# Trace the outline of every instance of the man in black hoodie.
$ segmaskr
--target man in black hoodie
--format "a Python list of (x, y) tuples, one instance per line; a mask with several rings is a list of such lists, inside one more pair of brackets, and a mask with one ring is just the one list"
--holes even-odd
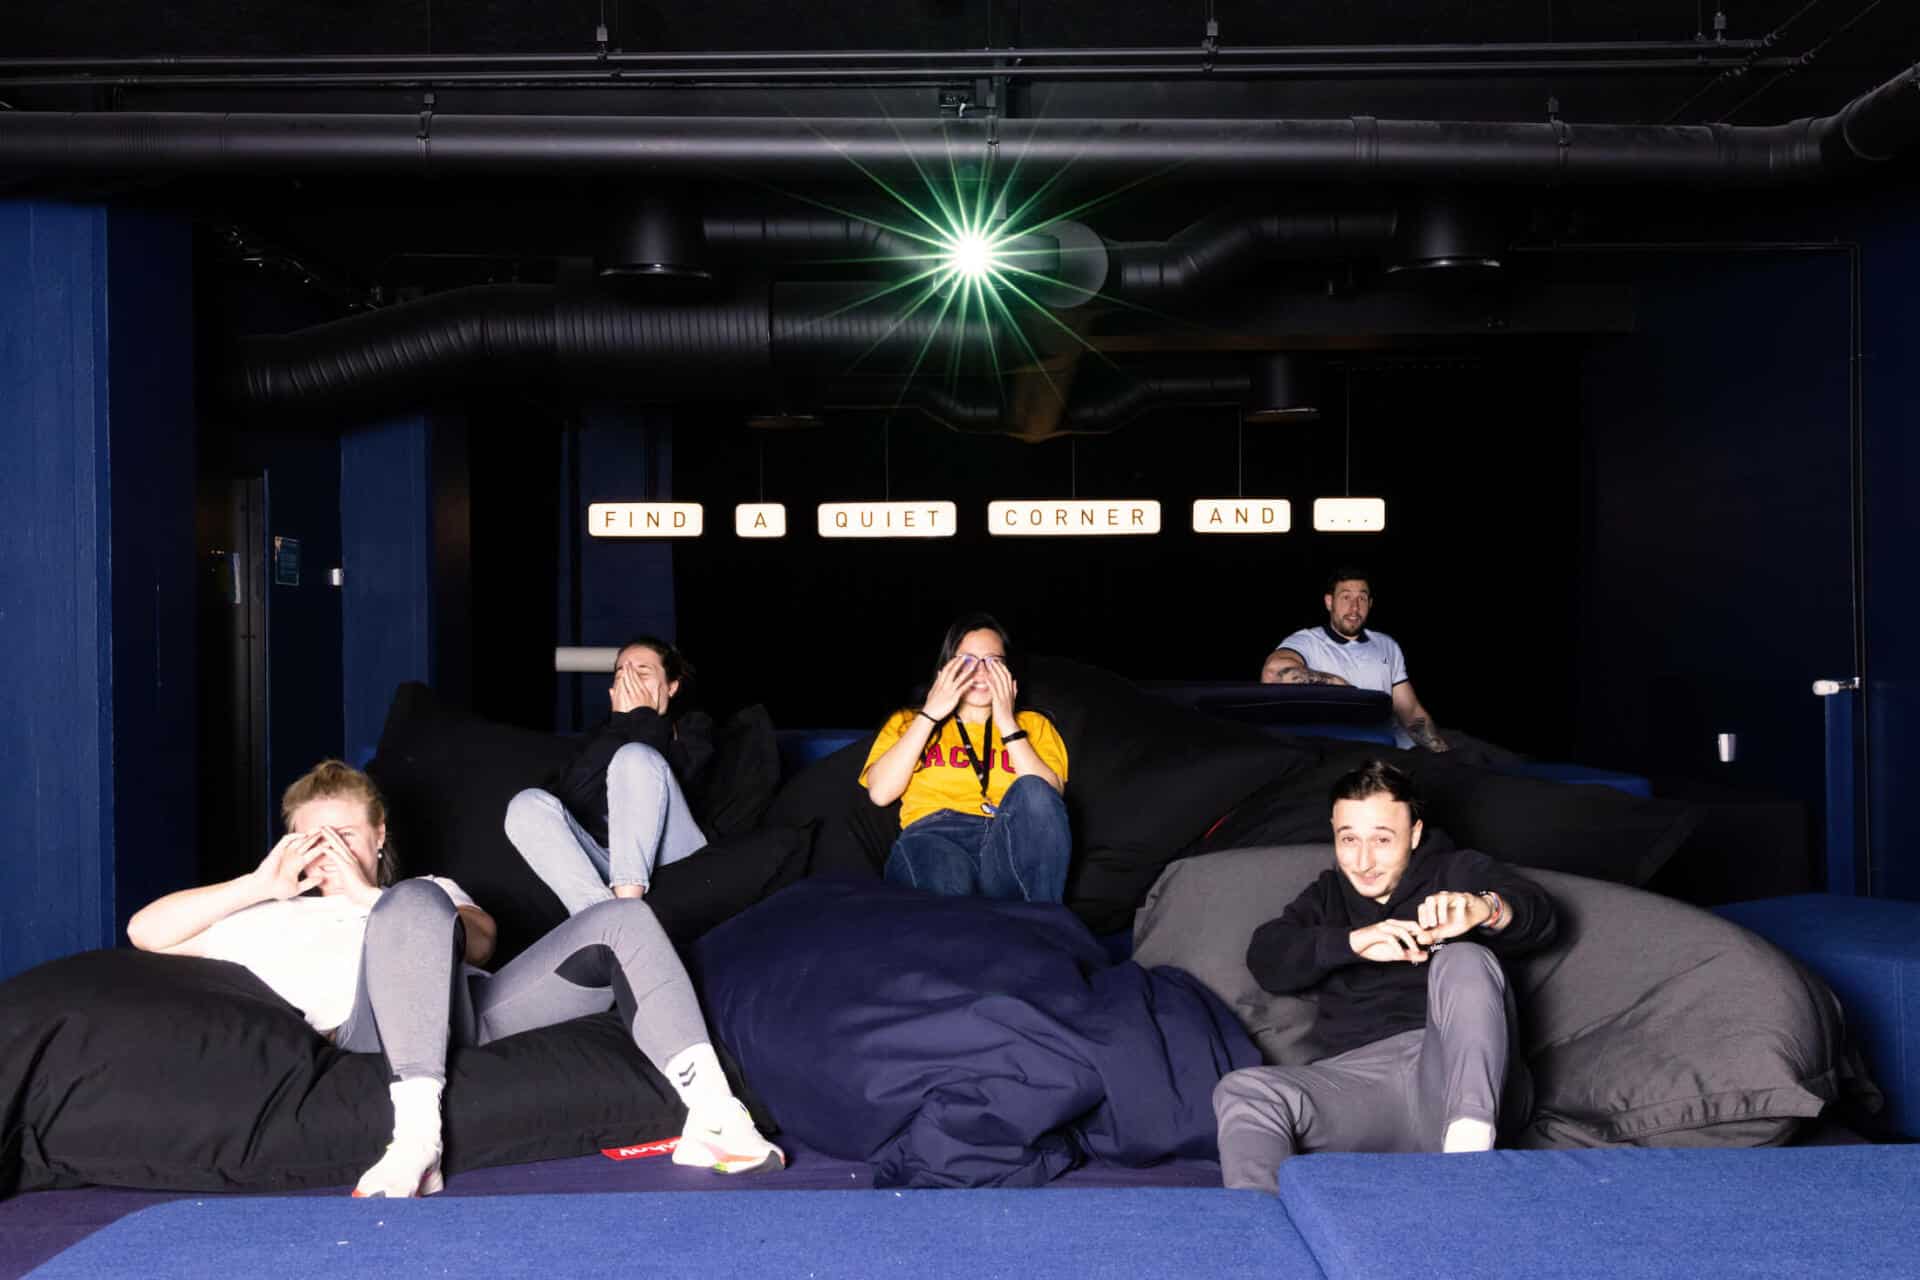
[(583, 739), (571, 762), (543, 787), (520, 791), (507, 806), (504, 828), (511, 842), (572, 915), (610, 897), (643, 896), (656, 868), (696, 853), (708, 843), (688, 806), (684, 788), (694, 785), (714, 754), (710, 719), (700, 712), (673, 715), (673, 703), (691, 669), (673, 645), (657, 636), (641, 636), (620, 647), (609, 692), (610, 718)]
[(1277, 994), (1315, 994), (1319, 1003), (1314, 1038), (1323, 1055), (1309, 1065), (1244, 1069), (1223, 1078), (1213, 1096), (1225, 1186), (1274, 1192), (1277, 1166), (1294, 1154), (1322, 1150), (1396, 1152), (1488, 1150), (1498, 1128), (1523, 1124), (1532, 1104), (1525, 1064), (1509, 1059), (1517, 1020), (1499, 958), (1541, 948), (1556, 936), (1555, 905), (1538, 886), (1477, 851), (1455, 848), (1442, 831), (1425, 832), (1410, 778), (1378, 759), (1339, 779), (1331, 792), (1336, 866), (1325, 872), (1277, 917), (1256, 929), (1247, 953), (1248, 968), (1264, 989)]

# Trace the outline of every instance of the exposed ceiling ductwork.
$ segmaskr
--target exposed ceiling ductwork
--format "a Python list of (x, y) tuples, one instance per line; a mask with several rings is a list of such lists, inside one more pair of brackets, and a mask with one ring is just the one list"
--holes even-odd
[(1239, 405), (1249, 392), (1249, 379), (1242, 373), (1215, 374), (1149, 371), (1140, 373), (1109, 372), (1089, 380), (1093, 385), (1075, 388), (1072, 398), (1048, 418), (1048, 430), (1028, 431), (1010, 406), (1001, 402), (992, 385), (957, 390), (935, 382), (912, 383), (877, 395), (833, 397), (832, 409), (878, 412), (910, 409), (951, 430), (966, 433), (993, 433), (1010, 431), (1032, 440), (1068, 435), (1106, 434), (1125, 427), (1153, 410), (1172, 406)]
[(1280, 259), (1326, 259), (1358, 253), (1377, 253), (1392, 243), (1399, 218), (1393, 210), (1308, 213), (1238, 209), (1220, 212), (1198, 221), (1162, 245), (1112, 247), (1117, 269), (1110, 278), (1110, 291), (1124, 298), (1151, 300), (1219, 287), (1253, 266)]
[(1770, 126), (1649, 127), (1568, 123), (1483, 123), (1349, 118), (1320, 120), (1168, 119), (896, 119), (586, 116), (6, 112), (0, 114), (0, 164), (16, 184), (80, 174), (313, 174), (605, 176), (631, 181), (725, 177), (814, 182), (953, 171), (968, 176), (1005, 172), (1016, 161), (1030, 173), (1070, 172), (1073, 181), (1116, 181), (1178, 172), (1180, 180), (1548, 184), (1664, 183), (1773, 186), (1846, 174), (1886, 160), (1920, 137), (1920, 68), (1911, 68), (1831, 114)]
[(875, 376), (904, 374), (921, 360), (942, 368), (953, 353), (985, 348), (982, 324), (862, 304), (868, 291), (840, 286), (778, 285), (715, 300), (644, 303), (535, 285), (494, 285), (455, 290), (288, 334), (245, 339), (227, 384), (234, 401), (244, 408), (307, 411), (386, 404), (459, 386), (508, 386), (564, 377), (568, 383), (662, 400), (721, 385), (740, 396), (766, 385), (778, 374), (804, 376), (854, 365)]
[[(247, 339), (229, 383), (236, 401), (251, 409), (375, 406), (456, 386), (547, 378), (658, 398), (778, 391), (790, 407), (907, 405), (960, 430), (1012, 430), (1027, 437), (1112, 429), (1163, 403), (1234, 403), (1254, 422), (1310, 415), (1315, 397), (1283, 359), (1233, 371), (1073, 378), (1078, 347), (1059, 320), (1028, 326), (1052, 341), (1025, 341), (1006, 308), (915, 308), (883, 286), (791, 284), (793, 266), (906, 277), (940, 254), (921, 232), (837, 212), (699, 211), (688, 196), (666, 205), (648, 179), (710, 174), (813, 180), (927, 168), (974, 177), (1019, 166), (1030, 184), (1063, 169), (1078, 177), (1276, 178), (1390, 182), (1411, 188), (1396, 207), (1306, 211), (1242, 203), (1205, 217), (1164, 243), (1110, 243), (1079, 222), (1058, 222), (1020, 239), (1018, 253), (1061, 282), (1050, 292), (1023, 278), (1037, 308), (1068, 309), (1098, 298), (1132, 307), (1126, 323), (1165, 326), (1168, 307), (1243, 286), (1262, 263), (1372, 257), (1399, 269), (1497, 265), (1506, 230), (1464, 187), (1486, 183), (1783, 183), (1845, 173), (1887, 159), (1920, 137), (1920, 67), (1861, 95), (1837, 113), (1778, 126), (1677, 128), (1347, 120), (927, 120), (407, 116), (261, 116), (0, 114), (0, 162), (23, 180), (61, 173), (355, 173), (620, 175), (597, 263), (604, 276), (703, 280), (723, 263), (755, 263), (775, 284), (716, 284), (714, 294), (644, 300), (525, 285), (460, 289), (284, 336)], [(899, 382), (912, 369), (978, 371), (990, 354), (996, 383), (980, 394)]]

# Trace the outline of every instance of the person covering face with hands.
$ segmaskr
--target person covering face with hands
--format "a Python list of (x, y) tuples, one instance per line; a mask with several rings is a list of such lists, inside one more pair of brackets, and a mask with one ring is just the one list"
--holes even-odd
[(874, 805), (900, 804), (901, 831), (884, 866), (888, 881), (943, 894), (1058, 903), (1063, 897), (1072, 845), (1063, 795), (1068, 770), (1067, 748), (1050, 720), (1041, 712), (1018, 709), (1018, 683), (1010, 668), (1007, 632), (988, 614), (969, 614), (949, 627), (924, 703), (899, 711), (883, 725), (870, 750), (860, 781)]
[(407, 1197), (440, 1191), (441, 1117), (448, 1044), (474, 1045), (619, 1006), (636, 1047), (665, 1074), (689, 1109), (688, 1122), (673, 1159), (730, 1173), (782, 1168), (784, 1154), (761, 1136), (725, 1081), (686, 973), (646, 903), (610, 901), (570, 918), (493, 975), (480, 969), (494, 951), (495, 923), (455, 882), (435, 877), (398, 880), (386, 839), (385, 804), (370, 777), (338, 761), (324, 761), (288, 789), (282, 804), (288, 831), (252, 872), (232, 880), (169, 894), (134, 914), (128, 936), (139, 949), (227, 960), (246, 967), (303, 1014), (310, 1026), (348, 1052), (381, 1053), (388, 1064), (394, 1118), (391, 1143), (353, 1189), (356, 1196)]
[(711, 721), (701, 712), (673, 715), (673, 702), (691, 668), (669, 642), (645, 635), (621, 647), (608, 691), (610, 718), (585, 739), (569, 764), (544, 787), (526, 789), (512, 798), (505, 815), (505, 831), (517, 850), (572, 914), (610, 897), (639, 897), (645, 893), (656, 869), (697, 853), (708, 842), (687, 804), (686, 789), (694, 786), (713, 756)]
[(1443, 832), (1426, 830), (1410, 778), (1377, 759), (1341, 778), (1331, 790), (1335, 866), (1325, 872), (1276, 918), (1254, 931), (1246, 963), (1263, 988), (1276, 994), (1315, 993), (1318, 1009), (1313, 1038), (1318, 1056), (1307, 1065), (1252, 1068), (1228, 1074), (1214, 1090), (1224, 1185), (1273, 1193), (1278, 1165), (1295, 1154), (1316, 1151), (1467, 1151), (1491, 1149), (1498, 1130), (1523, 1126), (1531, 1107), (1531, 1078), (1510, 1048), (1516, 1041), (1516, 1012), (1500, 961), (1550, 944), (1557, 930), (1554, 904), (1536, 884), (1480, 853), (1455, 847)]

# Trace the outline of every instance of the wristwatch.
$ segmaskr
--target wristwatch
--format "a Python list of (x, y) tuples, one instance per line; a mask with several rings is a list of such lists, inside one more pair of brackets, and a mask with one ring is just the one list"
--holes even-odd
[(1483, 922), (1480, 928), (1489, 929), (1500, 922), (1506, 909), (1504, 901), (1496, 891), (1479, 891), (1479, 895), (1487, 903), (1491, 911), (1487, 920)]

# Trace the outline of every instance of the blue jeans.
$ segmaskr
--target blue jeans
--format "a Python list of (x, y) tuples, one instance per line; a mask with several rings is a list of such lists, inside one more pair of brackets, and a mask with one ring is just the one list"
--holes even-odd
[(1026, 776), (1014, 780), (994, 817), (943, 810), (923, 817), (904, 829), (894, 844), (885, 866), (885, 880), (943, 895), (987, 897), (991, 899), (1057, 903), (1063, 900), (1071, 850), (1071, 836), (1067, 809), (1059, 793), (1040, 777)]

